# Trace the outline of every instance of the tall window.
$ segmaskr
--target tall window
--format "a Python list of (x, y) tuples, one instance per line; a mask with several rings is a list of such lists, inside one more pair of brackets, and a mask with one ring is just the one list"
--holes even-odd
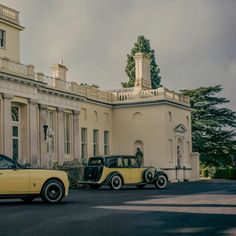
[(71, 133), (72, 127), (71, 114), (65, 114), (64, 117), (64, 147), (65, 153), (66, 155), (70, 155), (71, 153)]
[(81, 155), (82, 159), (86, 159), (87, 157), (87, 128), (81, 128)]
[[(54, 111), (47, 111), (47, 119), (48, 129), (48, 133), (49, 131), (51, 136), (50, 138), (52, 139), (51, 146), (51, 152), (54, 153), (54, 147), (55, 135), (54, 130), (55, 132), (55, 123), (54, 119), (55, 121), (54, 117), (55, 113)], [(50, 150), (49, 143), (47, 143), (47, 151), (49, 154)]]
[(12, 123), (12, 141), (13, 159), (17, 161), (19, 157), (20, 147), (20, 107), (18, 106), (13, 106), (11, 107)]
[(95, 129), (93, 131), (93, 152), (94, 156), (100, 155), (99, 154), (99, 130)]
[(0, 30), (0, 47), (4, 48), (6, 45), (6, 34), (4, 30)]
[(109, 150), (110, 152), (109, 147), (109, 131), (104, 131), (104, 155), (109, 155)]

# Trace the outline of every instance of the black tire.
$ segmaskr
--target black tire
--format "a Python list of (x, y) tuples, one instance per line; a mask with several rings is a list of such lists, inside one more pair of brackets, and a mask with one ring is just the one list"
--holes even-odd
[(137, 188), (142, 189), (145, 187), (145, 184), (139, 184), (141, 185), (136, 185)]
[(123, 183), (122, 180), (121, 176), (117, 175), (114, 175), (111, 180), (110, 185), (110, 187), (114, 190), (119, 190), (122, 186)]
[(63, 185), (57, 180), (49, 180), (43, 187), (43, 188), (41, 192), (41, 197), (44, 202), (49, 203), (57, 203), (61, 201), (64, 196), (64, 192), (65, 192)]
[(167, 177), (165, 175), (161, 174), (162, 175), (159, 175), (155, 182), (155, 184), (156, 188), (160, 189), (164, 189), (166, 187), (168, 180), (167, 182)]
[(155, 174), (154, 170), (150, 169), (146, 169), (148, 170), (145, 170), (144, 175), (143, 177), (144, 181), (149, 182), (154, 178)]
[(21, 198), (21, 200), (27, 203), (33, 202), (32, 201), (36, 198), (34, 197), (25, 197)]
[(94, 190), (96, 190), (100, 188), (100, 185), (96, 184), (91, 184), (89, 185), (91, 189), (92, 188)]

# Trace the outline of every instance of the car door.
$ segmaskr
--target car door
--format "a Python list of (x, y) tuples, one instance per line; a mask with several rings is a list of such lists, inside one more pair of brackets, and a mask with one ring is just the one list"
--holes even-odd
[(129, 164), (129, 158), (130, 157), (124, 156), (119, 158), (120, 160), (119, 172), (120, 172), (123, 178), (125, 184), (128, 184), (132, 183), (131, 180), (131, 174), (130, 169), (131, 171)]
[(29, 193), (29, 170), (25, 169), (22, 168), (9, 158), (6, 157), (2, 155), (0, 155), (0, 194), (8, 195), (13, 194), (25, 194)]
[(130, 157), (129, 162), (130, 160), (129, 164), (130, 168), (130, 182), (136, 184), (134, 183), (139, 183), (143, 181), (143, 168), (139, 168), (141, 167), (139, 166), (137, 158), (133, 157)]

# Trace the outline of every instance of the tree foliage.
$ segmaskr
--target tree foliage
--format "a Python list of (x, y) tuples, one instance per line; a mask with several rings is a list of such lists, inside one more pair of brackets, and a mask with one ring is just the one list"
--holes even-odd
[(131, 50), (131, 54), (127, 54), (127, 62), (126, 66), (125, 71), (129, 78), (128, 82), (123, 82), (121, 83), (124, 88), (129, 87), (133, 87), (135, 83), (135, 64), (134, 57), (135, 53), (140, 52), (147, 54), (150, 58), (150, 71), (152, 88), (154, 89), (160, 86), (161, 76), (159, 75), (160, 71), (160, 70), (156, 62), (155, 56), (155, 52), (152, 48), (151, 50), (150, 41), (147, 39), (142, 35), (138, 36), (137, 41), (134, 45), (134, 46)]
[(196, 89), (188, 90), (182, 90), (183, 94), (189, 96), (190, 100), (191, 106), (194, 110), (192, 113), (192, 131), (193, 147), (193, 151), (197, 151), (200, 153), (201, 163), (207, 166), (226, 166), (231, 164), (231, 156), (236, 153), (236, 142), (235, 138), (236, 134), (234, 130), (232, 129), (236, 127), (236, 113), (229, 109), (223, 106), (229, 102), (228, 99), (216, 96), (216, 94), (222, 91), (222, 87), (219, 85), (211, 87), (201, 87)]

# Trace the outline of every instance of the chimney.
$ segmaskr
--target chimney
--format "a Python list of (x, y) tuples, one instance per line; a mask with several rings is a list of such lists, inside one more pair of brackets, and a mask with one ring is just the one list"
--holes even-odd
[(65, 81), (66, 81), (66, 74), (68, 70), (68, 68), (67, 67), (63, 65), (63, 61), (61, 59), (60, 64), (55, 64), (51, 67), (52, 73), (52, 77), (58, 79)]
[(134, 91), (138, 92), (142, 90), (151, 89), (152, 89), (151, 83), (150, 72), (150, 60), (149, 56), (140, 52), (139, 52), (134, 55), (135, 64), (135, 84)]

